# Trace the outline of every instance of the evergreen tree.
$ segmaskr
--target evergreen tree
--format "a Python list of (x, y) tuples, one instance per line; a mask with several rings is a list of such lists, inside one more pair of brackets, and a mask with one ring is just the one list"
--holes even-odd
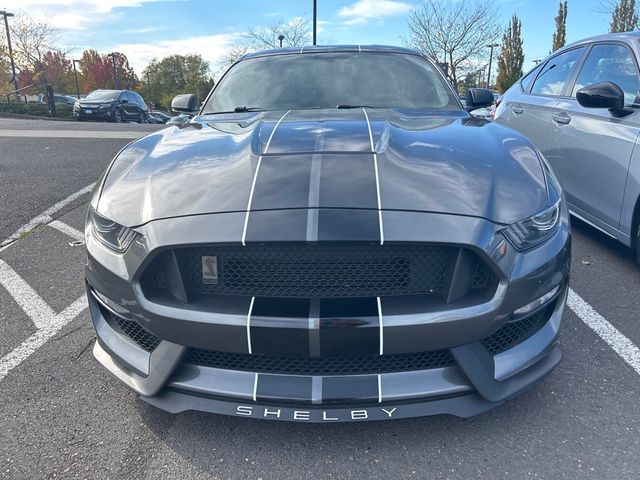
[(610, 27), (610, 33), (633, 31), (638, 29), (638, 16), (636, 12), (636, 4), (635, 0), (620, 0), (613, 10)]
[(521, 34), (521, 22), (517, 15), (514, 14), (503, 35), (501, 52), (498, 58), (498, 74), (496, 84), (500, 92), (504, 92), (522, 76), (522, 67), (524, 62), (523, 45)]
[(551, 52), (552, 52), (564, 46), (566, 42), (566, 30), (567, 8), (567, 1), (565, 0), (564, 2), (560, 1), (559, 4), (559, 8), (557, 16), (555, 17), (556, 29), (553, 35), (553, 39)]

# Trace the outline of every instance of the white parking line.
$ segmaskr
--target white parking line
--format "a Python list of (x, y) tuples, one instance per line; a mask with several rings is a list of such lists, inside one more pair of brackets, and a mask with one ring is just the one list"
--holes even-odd
[[(38, 330), (13, 350), (0, 359), (0, 381), (14, 368), (36, 351), (88, 306), (86, 296), (82, 296), (57, 315), (50, 306), (5, 262), (0, 259), (0, 283), (29, 317)], [(51, 227), (60, 229), (74, 238), (83, 233), (61, 222), (53, 221), (51, 216), (81, 196), (91, 191), (95, 184), (94, 182), (53, 205), (28, 222), (6, 239), (0, 243), (0, 252), (12, 245), (23, 234), (39, 226), (54, 223)]]
[(634, 344), (624, 335), (596, 311), (572, 289), (570, 289), (567, 304), (570, 309), (588, 326), (601, 338), (630, 366), (640, 375), (640, 349)]
[(84, 240), (84, 233), (67, 224), (62, 222), (58, 220), (54, 220), (47, 225), (76, 240), (80, 241)]
[(28, 338), (21, 344), (4, 357), (0, 358), (0, 381), (14, 368), (27, 358), (54, 336), (67, 324), (72, 320), (87, 307), (87, 297), (83, 295), (59, 314), (51, 317), (46, 327), (40, 329)]
[(72, 194), (50, 207), (28, 222), (7, 238), (0, 243), (0, 252), (18, 239), (23, 234), (37, 227), (52, 222), (52, 217), (51, 216), (81, 196), (91, 191), (95, 184), (93, 183)]
[(9, 294), (22, 309), (32, 321), (36, 328), (41, 329), (47, 327), (53, 317), (55, 317), (55, 313), (43, 299), (37, 294), (33, 288), (29, 285), (5, 262), (0, 259), (0, 284)]

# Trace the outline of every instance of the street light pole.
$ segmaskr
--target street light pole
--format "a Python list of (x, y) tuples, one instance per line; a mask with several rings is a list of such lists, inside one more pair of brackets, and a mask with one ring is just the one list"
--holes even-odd
[(500, 45), (496, 43), (493, 43), (486, 46), (491, 49), (490, 52), (490, 58), (488, 67), (487, 80), (487, 89), (490, 89), (491, 69), (492, 65), (492, 61), (493, 51), (494, 47), (498, 47)]
[(76, 63), (78, 63), (81, 61), (79, 60), (74, 59), (73, 61), (72, 59), (73, 65), (74, 75), (76, 88), (77, 96), (78, 99), (80, 99), (79, 90), (79, 85), (78, 80), (76, 67)]
[(283, 34), (278, 35), (279, 45), (281, 49), (283, 45), (283, 41), (285, 37)]
[(13, 17), (15, 14), (4, 11), (0, 11), (0, 15), (4, 16), (4, 22), (6, 31), (7, 39), (8, 52), (9, 54), (12, 71), (13, 82), (14, 84), (14, 88), (16, 91), (16, 96), (18, 96), (17, 92), (19, 88), (18, 85), (15, 66), (13, 55), (8, 22), (8, 17)]
[(114, 81), (115, 89), (120, 89), (119, 85), (118, 70), (116, 63), (116, 53), (113, 52), (106, 55), (112, 59), (112, 62), (114, 74)]
[(317, 43), (317, 0), (313, 0), (313, 45), (315, 46)]
[(148, 100), (151, 102), (151, 93), (149, 75), (149, 66), (146, 71), (146, 75), (147, 91)]

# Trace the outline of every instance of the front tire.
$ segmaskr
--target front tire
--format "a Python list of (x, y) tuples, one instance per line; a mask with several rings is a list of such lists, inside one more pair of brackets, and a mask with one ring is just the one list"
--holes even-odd
[(114, 113), (114, 122), (117, 123), (122, 123), (123, 121), (122, 113), (118, 108)]

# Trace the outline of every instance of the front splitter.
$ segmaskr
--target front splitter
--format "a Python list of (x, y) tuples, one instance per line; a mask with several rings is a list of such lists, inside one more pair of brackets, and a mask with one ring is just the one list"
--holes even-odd
[(373, 404), (333, 407), (329, 406), (317, 407), (270, 405), (248, 401), (230, 401), (187, 394), (174, 390), (166, 389), (152, 397), (138, 397), (153, 406), (174, 414), (192, 410), (225, 415), (258, 419), (313, 423), (328, 423), (377, 421), (445, 414), (466, 418), (479, 414), (498, 406), (504, 402), (488, 402), (475, 393), (448, 398), (431, 400), (412, 403), (390, 404)]

